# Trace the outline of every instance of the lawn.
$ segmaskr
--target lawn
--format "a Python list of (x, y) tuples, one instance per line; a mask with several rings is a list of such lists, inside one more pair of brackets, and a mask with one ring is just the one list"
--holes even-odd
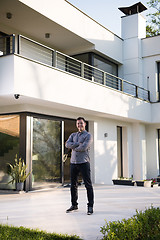
[(75, 235), (68, 235), (52, 233), (48, 233), (44, 231), (36, 230), (23, 227), (16, 227), (5, 225), (1, 225), (0, 223), (0, 240), (82, 240), (81, 238)]

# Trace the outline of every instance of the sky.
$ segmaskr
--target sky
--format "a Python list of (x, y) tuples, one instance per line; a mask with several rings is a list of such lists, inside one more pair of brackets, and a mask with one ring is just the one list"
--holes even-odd
[[(67, 0), (92, 18), (98, 22), (117, 35), (121, 37), (121, 16), (125, 15), (117, 8), (122, 7), (128, 7), (137, 3), (140, 2), (140, 0), (139, 1), (133, 0)], [(141, 0), (142, 5), (143, 4), (148, 8), (147, 2), (150, 0)], [(151, 11), (147, 10), (142, 13), (144, 17)]]

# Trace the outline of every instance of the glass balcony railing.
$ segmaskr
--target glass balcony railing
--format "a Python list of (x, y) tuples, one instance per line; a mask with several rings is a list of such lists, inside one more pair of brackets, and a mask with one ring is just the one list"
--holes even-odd
[(18, 41), (15, 47), (15, 35), (11, 35), (4, 37), (0, 38), (0, 56), (2, 56), (15, 53), (15, 49), (17, 49), (16, 53), (27, 58), (44, 64), (50, 66), (60, 69), (63, 71), (67, 72), (86, 79), (91, 81), (105, 86), (115, 90), (120, 91), (124, 93), (143, 100), (146, 101), (150, 101), (150, 92), (145, 89), (135, 85), (123, 79), (101, 70), (88, 64), (82, 62), (72, 57), (66, 55), (30, 39), (24, 36), (20, 35), (17, 36)]

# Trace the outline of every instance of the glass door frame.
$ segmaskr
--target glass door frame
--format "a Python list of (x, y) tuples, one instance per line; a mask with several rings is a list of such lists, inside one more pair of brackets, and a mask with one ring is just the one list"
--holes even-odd
[[(63, 184), (63, 163), (62, 158), (64, 149), (63, 144), (64, 135), (63, 131), (63, 119), (59, 117), (56, 117), (48, 115), (33, 113), (26, 113), (26, 128), (25, 126), (26, 132), (26, 151), (23, 152), (26, 152), (26, 163), (28, 167), (29, 171), (32, 171), (32, 159), (33, 141), (33, 118), (45, 119), (48, 120), (59, 121), (60, 123), (60, 150), (61, 148), (60, 157), (60, 183)], [(32, 190), (32, 174), (30, 174), (30, 175), (26, 182), (26, 190)]]
[[(65, 129), (64, 124), (65, 120), (74, 120), (76, 119), (58, 117), (54, 116), (29, 112), (26, 112), (21, 114), (21, 125), (20, 123), (21, 129), (21, 144), (20, 149), (21, 155), (25, 161), (28, 167), (28, 172), (32, 170), (32, 158), (33, 130), (33, 120), (34, 116), (36, 118), (46, 119), (56, 121), (60, 121), (61, 125), (60, 139), (61, 145), (60, 150), (61, 148), (60, 157), (60, 165), (61, 163), (60, 170), (60, 182), (63, 186), (64, 184), (64, 164), (63, 160), (64, 152), (64, 141)], [(32, 174), (31, 173), (29, 177), (26, 181), (25, 188), (26, 191), (32, 190)]]

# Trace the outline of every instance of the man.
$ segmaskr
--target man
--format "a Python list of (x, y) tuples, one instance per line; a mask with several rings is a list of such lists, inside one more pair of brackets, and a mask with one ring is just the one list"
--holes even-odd
[(72, 204), (70, 208), (65, 211), (68, 213), (78, 209), (78, 202), (77, 204), (78, 196), (78, 177), (80, 171), (87, 191), (88, 204), (88, 209), (87, 214), (90, 215), (93, 213), (94, 196), (92, 184), (90, 174), (90, 161), (89, 152), (90, 146), (92, 142), (92, 135), (85, 130), (86, 125), (86, 121), (83, 117), (79, 117), (76, 121), (76, 125), (78, 129), (78, 132), (74, 133), (71, 134), (66, 143), (66, 148), (72, 149), (71, 162), (70, 166), (71, 172), (71, 202)]

